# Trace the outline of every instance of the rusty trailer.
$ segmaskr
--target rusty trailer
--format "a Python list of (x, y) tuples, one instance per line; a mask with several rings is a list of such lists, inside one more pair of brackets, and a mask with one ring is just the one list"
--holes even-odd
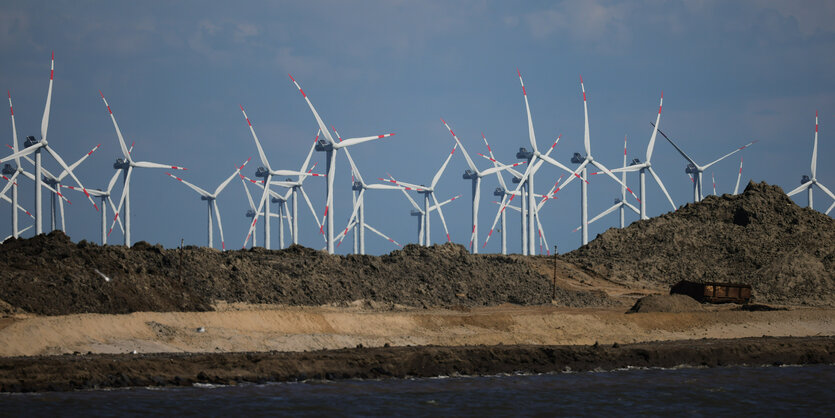
[(752, 294), (752, 287), (746, 284), (711, 282), (694, 282), (683, 280), (672, 286), (670, 292), (672, 294), (681, 294), (689, 296), (702, 303), (731, 303), (744, 304), (749, 302)]

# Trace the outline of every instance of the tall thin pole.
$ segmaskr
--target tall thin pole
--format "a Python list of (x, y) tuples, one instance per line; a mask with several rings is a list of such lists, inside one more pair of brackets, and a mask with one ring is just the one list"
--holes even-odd
[(207, 218), (208, 220), (207, 246), (212, 249), (213, 245), (213, 212), (212, 210), (213, 200), (209, 199), (207, 202), (208, 214)]
[(335, 252), (334, 241), (334, 207), (333, 190), (336, 158), (336, 150), (332, 149), (327, 149), (327, 198), (326, 196), (327, 205), (326, 209), (328, 212), (326, 221), (327, 223), (327, 249), (328, 253), (332, 254)]
[[(42, 221), (42, 193), (41, 195), (42, 181), (41, 150), (40, 148), (35, 151), (35, 174), (36, 180), (35, 194), (36, 228), (36, 234), (43, 234)], [(16, 208), (12, 209), (16, 211)]]
[(582, 245), (586, 245), (588, 242), (588, 222), (587, 199), (587, 169), (585, 166), (582, 171), (581, 192), (581, 214), (582, 236)]
[(552, 300), (556, 300), (556, 288), (557, 266), (557, 245), (554, 245), (554, 268), (553, 273)]
[(298, 186), (294, 186), (292, 195), (293, 197), (293, 207), (292, 234), (293, 244), (298, 244), (298, 195), (299, 193)]
[(526, 218), (527, 209), (527, 205), (526, 184), (524, 184), (520, 187), (521, 195), (520, 205), (521, 207), (521, 233), (522, 251), (522, 255), (528, 255), (528, 240)]

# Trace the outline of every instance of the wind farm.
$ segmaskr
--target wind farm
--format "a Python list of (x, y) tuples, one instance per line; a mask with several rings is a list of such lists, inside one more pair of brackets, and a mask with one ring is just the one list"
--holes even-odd
[(560, 415), (699, 412), (732, 413), (714, 387), (737, 387), (749, 403), (814, 414), (826, 413), (835, 349), (835, 171), (832, 166), (835, 98), (830, 5), (556, 2), (552, 4), (417, 3), (390, 2), (229, 5), (211, 1), (186, 11), (183, 5), (58, 4), (41, 14), (27, 4), (0, 4), (1, 81), (8, 91), (7, 143), (0, 156), (0, 392), (43, 392), (67, 402), (38, 403), (29, 395), (10, 397), (9, 415), (85, 413), (91, 399), (104, 399), (114, 412), (357, 415)]

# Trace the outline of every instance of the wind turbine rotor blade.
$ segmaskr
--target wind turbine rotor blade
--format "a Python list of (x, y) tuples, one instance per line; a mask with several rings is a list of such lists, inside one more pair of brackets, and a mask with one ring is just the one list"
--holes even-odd
[[(44, 146), (40, 144), (36, 144), (28, 148), (23, 149), (3, 158), (0, 158), (0, 163), (4, 163), (13, 160), (17, 161), (21, 158), (33, 153)], [(19, 163), (17, 167), (20, 167)]]
[(810, 181), (807, 182), (802, 184), (795, 189), (787, 193), (787, 196), (790, 197), (800, 192), (805, 190), (810, 187), (814, 184)]
[(585, 150), (587, 155), (591, 155), (590, 148), (590, 134), (589, 129), (588, 110), (587, 105), (586, 94), (583, 81), (582, 76), (580, 76), (581, 88), (583, 96), (584, 112), (584, 144)]
[[(12, 146), (13, 154), (18, 154), (17, 138), (17, 134), (14, 113), (10, 91), (7, 90), (9, 102), (10, 110), (10, 115), (12, 127)], [(20, 168), (20, 163), (19, 158), (15, 158), (15, 164)]]
[(248, 201), (250, 208), (254, 211), (256, 208), (250, 192), (247, 186), (243, 176), (241, 176), (241, 179), (242, 185), (246, 193)]
[(816, 109), (815, 126), (815, 133), (813, 149), (811, 165), (811, 174), (813, 179), (817, 178), (816, 177), (816, 167), (817, 155), (818, 133), (818, 113)]
[(130, 156), (130, 152), (126, 146), (123, 136), (113, 113), (106, 99), (101, 91), (99, 91), (104, 103), (107, 108), (116, 132), (120, 147), (123, 153), (123, 155), (128, 161), (132, 161)]
[(353, 138), (346, 139), (334, 145), (334, 149), (339, 149), (366, 142), (378, 139), (389, 137), (395, 135), (395, 133), (387, 133), (389, 134), (384, 134), (372, 136)]
[(816, 185), (828, 195), (829, 195), (830, 198), (835, 199), (835, 194), (832, 192), (825, 186), (819, 182), (815, 182)]
[[(79, 159), (68, 167), (72, 170), (75, 170), (84, 160), (95, 152), (102, 144), (97, 144), (94, 148)], [(67, 171), (62, 171), (62, 173), (55, 179), (59, 182), (65, 178), (68, 173)]]
[(312, 156), (322, 130), (318, 130), (312, 145), (299, 171), (304, 172), (308, 170), (308, 166), (310, 162), (310, 160)]
[(203, 189), (188, 182), (179, 177), (173, 175), (173, 174), (166, 172), (165, 174), (170, 177), (182, 183), (196, 192), (202, 196), (207, 198), (211, 196), (211, 194)]
[(111, 195), (110, 194), (114, 186), (117, 181), (119, 176), (122, 172), (121, 170), (116, 170), (116, 171), (109, 181), (106, 191), (107, 195)]
[(626, 188), (626, 189), (636, 200), (640, 202), (640, 200), (635, 193), (607, 168), (601, 163), (595, 160), (592, 160), (591, 163), (598, 168), (607, 174), (611, 178), (617, 182), (617, 183)]
[(617, 203), (599, 214), (587, 222), (587, 224), (591, 224), (596, 221), (602, 218), (618, 209), (621, 205), (621, 203)]
[(447, 242), (451, 242), (450, 236), (445, 220), (445, 218), (442, 211), (441, 205), (439, 204), (437, 199), (434, 193), (431, 193), (432, 198), (435, 203), (440, 218), (447, 238)]
[(371, 225), (366, 224), (365, 227), (383, 238), (396, 245), (399, 247), (402, 247), (402, 245), (396, 241), (387, 236), (371, 226)]
[(632, 210), (635, 214), (640, 215), (640, 210), (636, 207), (629, 203), (629, 202), (624, 201), (620, 203), (622, 203), (627, 207)]
[(392, 185), (376, 184), (369, 184), (371, 185), (367, 185), (363, 188), (367, 189), (384, 190), (401, 190), (404, 188), (397, 186)]
[(678, 151), (680, 155), (693, 165), (698, 167), (698, 164), (691, 158), (680, 148), (662, 131), (656, 127), (656, 125), (651, 122), (650, 123), (657, 131), (659, 133)]
[(540, 158), (544, 161), (567, 172), (568, 173), (574, 173), (571, 169), (560, 163), (554, 159), (546, 155), (541, 155)]
[(365, 185), (365, 183), (363, 179), (352, 158), (348, 149), (345, 149), (345, 154), (349, 161), (352, 171), (353, 174), (359, 182), (363, 185)]
[(46, 142), (51, 106), (53, 85), (54, 71), (54, 50), (52, 53), (49, 85), (47, 97), (41, 125), (41, 133), (42, 141)]
[(833, 202), (831, 206), (830, 204), (830, 207), (826, 210), (825, 214), (828, 215), (829, 215), (830, 211), (832, 211), (833, 208), (835, 208), (835, 202)]
[(730, 152), (708, 164), (706, 164), (703, 168), (703, 169), (707, 169), (709, 167), (730, 156), (748, 147), (757, 142), (758, 142), (758, 140), (754, 140)]
[[(117, 221), (121, 212), (124, 203), (127, 196), (129, 192), (130, 181), (132, 176), (133, 168), (129, 166), (127, 170), (128, 170), (126, 175), (125, 182), (119, 202), (118, 206), (114, 209), (114, 219), (108, 231), (108, 237), (109, 237)], [(113, 206), (111, 201), (112, 208)]]
[(654, 149), (654, 145), (658, 131), (658, 127), (660, 123), (661, 112), (663, 104), (663, 92), (662, 90), (656, 122), (653, 126), (653, 131), (647, 148), (645, 162), (651, 161), (651, 157)]
[(362, 189), (359, 194), (353, 206), (353, 208), (350, 218), (349, 216), (348, 224), (345, 229), (340, 235), (345, 235), (348, 231), (353, 221), (354, 222), (358, 214), (358, 210), (362, 203), (362, 198), (365, 192), (365, 189)]
[(470, 168), (474, 173), (478, 174), (479, 172), (467, 152), (465, 148), (457, 136), (445, 120), (442, 117), (441, 120), (444, 125), (448, 130), (454, 139), (456, 143), (461, 149), (462, 153), (464, 156), (467, 163)]
[[(317, 224), (318, 229), (321, 230), (322, 228), (322, 224), (320, 223), (315, 211), (314, 207), (311, 202), (308, 196), (302, 187), (299, 190), (301, 193), (313, 217)], [(325, 236), (323, 238), (326, 240)]]
[(298, 82), (294, 79), (292, 75), (288, 74), (288, 75), (304, 98), (314, 116), (316, 120), (320, 130), (325, 136), (331, 144), (336, 145), (337, 143), (332, 137), (329, 132), (325, 125), (312, 103), (309, 99), (306, 94), (300, 86)]
[(243, 107), (239, 105), (241, 109), (243, 115), (247, 122), (252, 136), (254, 140), (262, 163), (268, 169), (266, 170), (271, 170), (271, 168), (258, 138), (255, 132), (254, 128)]
[(240, 172), (247, 164), (251, 160), (251, 156), (240, 166), (226, 179), (217, 187), (213, 195), (216, 197), (221, 191), (225, 189), (230, 182), (237, 176), (241, 173)]
[[(86, 189), (70, 168), (66, 164), (59, 154), (53, 150), (48, 145), (44, 147), (50, 154), (69, 175), (83, 191), (94, 208), (98, 211), (98, 207)], [(54, 192), (60, 195), (60, 192), (56, 191)]]
[(391, 183), (400, 186), (406, 190), (419, 191), (425, 191), (428, 189), (424, 186), (420, 186), (392, 179), (388, 179), (378, 178), (378, 180)]
[[(491, 236), (495, 229), (497, 223), (500, 218), (503, 211), (508, 207), (513, 207), (509, 205), (515, 196), (511, 195), (509, 199), (507, 193), (503, 197), (496, 214), (494, 220), (488, 233), (482, 248), (485, 248), (488, 243)], [(516, 191), (518, 193), (518, 187)], [(522, 182), (519, 183), (521, 186)]]
[(588, 165), (589, 161), (590, 160), (586, 159), (580, 165), (577, 169), (570, 174), (563, 184), (555, 189), (555, 193), (561, 190), (565, 189), (566, 186), (572, 182), (574, 178), (580, 178), (582, 181), (582, 178), (579, 173)]
[(740, 165), (737, 179), (733, 194), (735, 195), (738, 194), (738, 190), (741, 178), (743, 165), (743, 159), (741, 156), (740, 161)]
[(221, 240), (222, 250), (225, 251), (225, 242), (223, 232), (221, 217), (217, 202), (218, 201), (215, 201), (213, 206), (214, 206), (215, 217), (216, 217)]
[(436, 173), (432, 180), (432, 181), (430, 186), (433, 190), (445, 170), (455, 151), (458, 145), (457, 143), (456, 143), (440, 168)]
[(532, 118), (531, 114), (525, 86), (520, 72), (517, 68), (517, 73), (519, 77), (526, 109), (529, 135), (530, 144), (534, 153), (537, 153), (538, 151), (536, 143), (535, 134), (532, 122)]
[(658, 186), (659, 186), (671, 205), (673, 211), (677, 210), (677, 207), (671, 197), (660, 178), (650, 166), (648, 170)]
[(482, 176), (487, 176), (491, 174), (500, 172), (508, 169), (514, 167), (524, 164), (529, 163), (526, 161), (521, 161), (511, 165), (495, 166), (479, 173)]
[(430, 207), (430, 212), (437, 209), (439, 207), (440, 207), (444, 206), (461, 197), (462, 195), (461, 196), (460, 194), (453, 197), (434, 206)]
[(171, 165), (149, 162), (143, 161), (133, 162), (134, 166), (142, 168), (159, 168), (177, 170), (186, 170), (186, 168)]
[[(256, 210), (255, 209), (256, 214), (261, 212), (263, 208), (269, 197), (269, 188), (265, 187), (260, 200), (259, 205)], [(246, 248), (248, 242), (255, 230), (255, 227), (257, 222), (258, 216), (255, 216), (251, 225), (249, 229), (242, 248)], [(267, 174), (266, 182), (269, 183), (271, 179), (272, 175), (271, 174)], [(269, 222), (269, 219), (265, 219), (265, 222)]]

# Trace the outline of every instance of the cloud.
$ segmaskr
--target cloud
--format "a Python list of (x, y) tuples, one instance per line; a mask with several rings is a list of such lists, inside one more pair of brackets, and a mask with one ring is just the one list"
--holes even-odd
[(528, 26), (532, 36), (537, 39), (547, 39), (553, 36), (567, 36), (573, 40), (605, 49), (618, 48), (629, 44), (631, 40), (631, 31), (626, 22), (632, 7), (630, 3), (605, 5), (597, 0), (579, 2), (567, 1), (555, 6), (551, 9), (529, 13), (522, 17)]

